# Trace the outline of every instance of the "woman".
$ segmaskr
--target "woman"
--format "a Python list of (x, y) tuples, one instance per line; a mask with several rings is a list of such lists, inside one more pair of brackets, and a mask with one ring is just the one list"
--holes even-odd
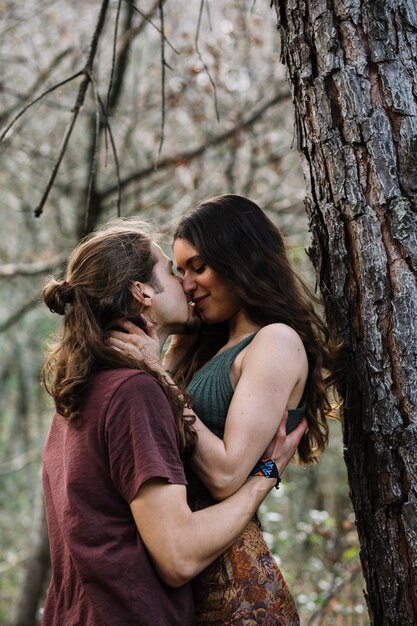
[[(193, 474), (189, 478), (189, 495), (192, 508), (200, 509), (228, 496), (239, 488), (267, 447), (277, 428), (285, 407), (289, 408), (288, 427), (293, 428), (304, 413), (309, 427), (298, 448), (301, 463), (313, 463), (326, 446), (328, 437), (326, 415), (331, 408), (328, 394), (335, 378), (338, 352), (331, 344), (328, 332), (312, 306), (315, 301), (291, 267), (280, 232), (254, 202), (240, 196), (224, 195), (203, 200), (179, 224), (175, 232), (173, 248), (177, 269), (183, 280), (183, 287), (202, 322), (197, 337), (174, 337), (163, 364), (177, 381), (185, 382), (193, 399), (193, 408), (200, 419), (196, 421), (198, 441), (190, 463)], [(294, 626), (299, 623), (296, 607), (286, 584), (262, 537), (258, 522), (254, 519), (234, 545), (194, 580), (194, 594), (199, 624), (278, 624)], [(148, 341), (140, 331), (135, 331), (139, 350)], [(328, 373), (327, 379), (322, 376), (324, 368)], [(124, 340), (120, 334), (114, 340)]]

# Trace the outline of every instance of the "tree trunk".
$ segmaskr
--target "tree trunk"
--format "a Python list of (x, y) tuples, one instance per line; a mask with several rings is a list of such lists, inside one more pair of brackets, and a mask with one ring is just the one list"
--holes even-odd
[(39, 622), (38, 616), (39, 606), (43, 598), (47, 582), (47, 578), (50, 571), (50, 557), (48, 535), (46, 517), (44, 506), (43, 493), (39, 493), (38, 504), (39, 508), (37, 518), (34, 525), (32, 536), (32, 547), (25, 568), (24, 580), (19, 590), (19, 594), (16, 600), (12, 617), (10, 621), (10, 626), (36, 626)]
[(417, 289), (416, 284), (417, 250), (417, 8), (415, 0), (274, 0), (282, 42), (282, 52), (293, 88), (297, 135), (307, 187), (306, 207), (313, 237), (311, 254), (324, 300), (328, 320), (345, 342), (346, 407), (344, 423), (345, 457), (361, 546), (361, 559), (367, 586), (367, 600), (372, 624), (410, 626), (417, 624)]

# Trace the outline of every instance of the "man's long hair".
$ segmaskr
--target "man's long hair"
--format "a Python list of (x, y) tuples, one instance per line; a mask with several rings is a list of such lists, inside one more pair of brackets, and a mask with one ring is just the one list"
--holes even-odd
[(79, 244), (70, 257), (64, 282), (52, 278), (43, 288), (43, 298), (50, 310), (64, 316), (62, 332), (57, 342), (49, 346), (43, 371), (44, 385), (54, 400), (57, 410), (71, 426), (80, 426), (82, 422), (80, 409), (91, 378), (99, 370), (125, 367), (143, 370), (155, 377), (163, 387), (171, 404), (176, 420), (180, 450), (182, 454), (195, 443), (196, 434), (192, 425), (193, 418), (183, 416), (185, 398), (178, 388), (167, 384), (160, 374), (151, 369), (145, 362), (139, 363), (128, 356), (111, 348), (106, 342), (106, 332), (120, 319), (134, 320), (137, 325), (145, 326), (140, 315), (140, 303), (133, 298), (131, 290), (135, 281), (155, 285), (154, 268), (156, 260), (151, 251), (151, 239), (147, 225), (137, 220), (116, 220), (90, 235)]

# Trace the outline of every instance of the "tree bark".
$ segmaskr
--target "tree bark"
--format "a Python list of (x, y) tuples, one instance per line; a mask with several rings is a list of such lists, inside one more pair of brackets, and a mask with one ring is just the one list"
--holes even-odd
[(345, 341), (346, 405), (344, 423), (345, 457), (361, 547), (361, 559), (367, 586), (367, 601), (372, 625), (416, 625), (417, 613), (417, 303), (417, 6), (414, 0), (274, 0), (282, 42), (282, 53), (293, 89), (298, 146), (302, 159), (307, 189), (306, 207), (313, 237), (311, 254), (324, 300), (327, 319)]

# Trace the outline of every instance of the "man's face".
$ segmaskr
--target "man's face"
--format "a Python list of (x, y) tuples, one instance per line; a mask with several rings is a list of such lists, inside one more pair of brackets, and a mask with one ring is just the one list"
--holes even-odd
[(152, 303), (148, 314), (145, 310), (145, 313), (158, 327), (166, 329), (170, 334), (179, 333), (187, 333), (194, 332), (198, 327), (200, 323), (199, 319), (195, 315), (193, 309), (189, 304), (182, 287), (182, 279), (174, 273), (172, 261), (167, 257), (158, 245), (152, 243), (152, 252), (157, 261), (154, 267), (154, 274), (155, 280), (153, 286), (153, 292)]

